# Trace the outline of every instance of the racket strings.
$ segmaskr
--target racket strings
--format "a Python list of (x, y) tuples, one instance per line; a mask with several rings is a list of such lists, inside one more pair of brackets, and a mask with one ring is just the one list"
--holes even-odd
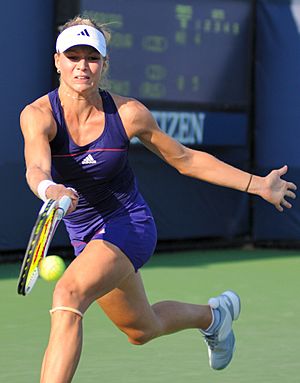
[(41, 232), (38, 239), (32, 243), (33, 248), (32, 249), (33, 255), (32, 262), (31, 262), (28, 274), (29, 280), (31, 275), (31, 274), (38, 265), (44, 254), (46, 245), (49, 238), (49, 234), (51, 233), (51, 229), (54, 218), (55, 210), (52, 210), (50, 214), (47, 218), (43, 225)]

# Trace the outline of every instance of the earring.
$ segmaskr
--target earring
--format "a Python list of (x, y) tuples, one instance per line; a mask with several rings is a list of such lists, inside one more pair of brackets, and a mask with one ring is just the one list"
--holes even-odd
[(60, 74), (61, 72), (59, 68), (57, 68), (57, 73)]

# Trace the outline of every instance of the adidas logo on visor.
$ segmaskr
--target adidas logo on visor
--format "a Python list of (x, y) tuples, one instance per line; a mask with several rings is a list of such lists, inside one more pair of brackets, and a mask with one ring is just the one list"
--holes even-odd
[(88, 29), (84, 29), (84, 30), (77, 34), (78, 35), (80, 36), (81, 35), (90, 37), (90, 35), (87, 30)]

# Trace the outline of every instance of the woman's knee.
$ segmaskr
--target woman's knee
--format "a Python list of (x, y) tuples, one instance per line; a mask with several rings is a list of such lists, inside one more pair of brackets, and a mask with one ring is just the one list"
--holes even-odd
[(53, 306), (66, 305), (70, 306), (74, 305), (77, 307), (82, 299), (82, 294), (80, 291), (78, 286), (75, 281), (69, 281), (62, 277), (57, 283), (54, 290), (53, 295)]
[(129, 342), (134, 345), (143, 345), (147, 343), (153, 339), (159, 336), (159, 332), (157, 329), (151, 328), (152, 329), (148, 328), (147, 329), (139, 330), (135, 329), (125, 330), (126, 335), (127, 334)]

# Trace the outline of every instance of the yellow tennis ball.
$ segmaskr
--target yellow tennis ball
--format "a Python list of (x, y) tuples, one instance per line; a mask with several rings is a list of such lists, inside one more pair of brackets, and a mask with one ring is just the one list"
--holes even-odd
[(65, 270), (65, 264), (62, 258), (58, 256), (54, 255), (49, 255), (42, 259), (39, 264), (39, 274), (44, 280), (49, 281), (55, 281), (59, 279), (61, 277)]

